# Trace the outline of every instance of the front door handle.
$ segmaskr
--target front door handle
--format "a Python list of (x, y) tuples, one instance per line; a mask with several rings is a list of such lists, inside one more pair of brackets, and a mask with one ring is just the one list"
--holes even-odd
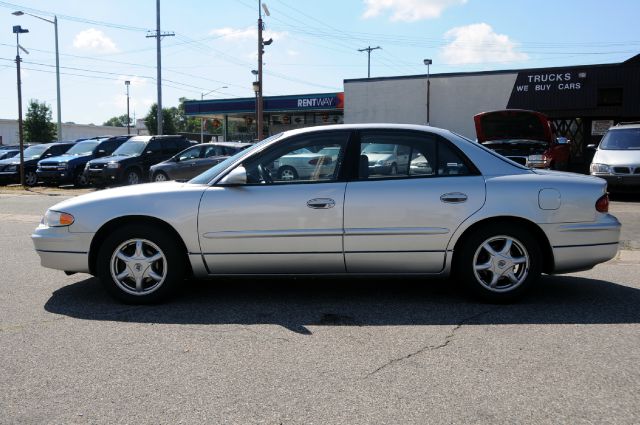
[(468, 198), (466, 194), (458, 192), (453, 192), (455, 193), (447, 193), (440, 196), (440, 200), (443, 202), (448, 203), (461, 203), (466, 202)]
[(336, 202), (332, 199), (328, 198), (315, 198), (313, 199), (312, 199), (307, 202), (307, 206), (310, 208), (319, 209), (329, 209), (334, 207)]

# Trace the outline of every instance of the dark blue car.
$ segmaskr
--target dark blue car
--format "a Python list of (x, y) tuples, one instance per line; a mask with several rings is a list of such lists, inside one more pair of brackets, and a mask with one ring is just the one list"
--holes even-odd
[(85, 166), (90, 160), (111, 155), (113, 151), (126, 141), (131, 137), (130, 135), (85, 140), (77, 143), (63, 155), (42, 160), (38, 164), (37, 173), (38, 179), (46, 184), (74, 184), (75, 186), (82, 187), (87, 185), (86, 175), (84, 173)]
[[(24, 161), (25, 183), (28, 186), (33, 186), (37, 184), (38, 180), (36, 172), (37, 163), (42, 159), (61, 155), (70, 149), (75, 144), (72, 142), (54, 142), (56, 143), (36, 144), (31, 146), (23, 151)], [(0, 184), (20, 183), (20, 156), (18, 155), (7, 159), (0, 160)]]

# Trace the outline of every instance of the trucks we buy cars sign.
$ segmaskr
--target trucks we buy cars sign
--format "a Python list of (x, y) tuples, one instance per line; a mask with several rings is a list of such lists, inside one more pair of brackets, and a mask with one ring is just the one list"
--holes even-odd
[(583, 108), (589, 105), (595, 106), (596, 100), (596, 93), (593, 84), (590, 84), (589, 75), (586, 71), (576, 70), (560, 70), (552, 72), (519, 72), (508, 104), (508, 108), (516, 108), (540, 110), (571, 109)]

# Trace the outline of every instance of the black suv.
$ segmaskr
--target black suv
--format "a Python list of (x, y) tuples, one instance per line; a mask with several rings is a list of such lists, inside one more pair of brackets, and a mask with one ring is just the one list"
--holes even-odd
[(89, 161), (86, 165), (85, 170), (87, 181), (91, 184), (101, 186), (120, 183), (135, 184), (148, 180), (148, 175), (150, 166), (167, 159), (184, 149), (194, 145), (183, 136), (163, 136), (136, 136), (124, 143), (109, 156)]
[(110, 155), (121, 145), (133, 136), (130, 135), (120, 136), (84, 140), (77, 143), (70, 149), (62, 155), (45, 159), (38, 162), (38, 167), (36, 171), (39, 180), (47, 184), (68, 184), (72, 183), (79, 187), (83, 187), (87, 184), (86, 177), (84, 173), (85, 166), (90, 160), (103, 157)]
[[(42, 159), (62, 155), (74, 145), (74, 142), (57, 142), (57, 143), (35, 144), (24, 150), (25, 185), (33, 186), (38, 182), (38, 178), (36, 172), (37, 163)], [(0, 161), (0, 184), (16, 183), (20, 183), (20, 155)]]

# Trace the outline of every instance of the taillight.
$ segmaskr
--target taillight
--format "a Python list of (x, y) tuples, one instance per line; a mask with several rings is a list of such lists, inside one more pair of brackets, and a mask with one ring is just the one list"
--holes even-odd
[(609, 204), (609, 198), (608, 193), (599, 198), (596, 203), (595, 207), (597, 211), (602, 213), (606, 213), (608, 212)]

